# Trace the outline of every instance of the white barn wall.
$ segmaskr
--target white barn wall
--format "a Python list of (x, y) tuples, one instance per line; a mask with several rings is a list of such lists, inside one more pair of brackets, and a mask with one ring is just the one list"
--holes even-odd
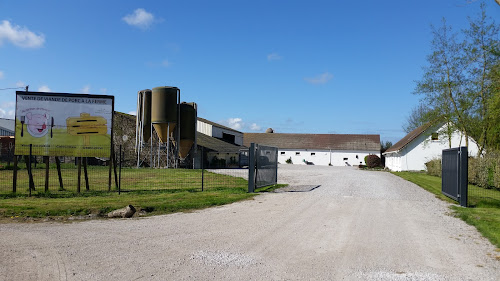
[[(365, 156), (372, 154), (376, 155), (380, 157), (380, 151), (363, 151), (341, 150), (316, 150), (306, 149), (308, 150), (300, 149), (278, 149), (278, 162), (284, 164), (287, 159), (291, 158), (293, 164), (306, 165), (305, 161), (311, 162), (315, 165), (323, 165), (327, 166), (331, 163), (332, 166), (347, 166), (346, 162), (350, 165), (354, 166), (355, 165), (365, 164), (364, 160)], [(343, 159), (347, 158), (347, 160)]]
[(212, 134), (211, 136), (213, 137), (222, 139), (223, 137), (223, 133), (236, 136), (235, 137), (235, 144), (240, 146), (243, 145), (243, 135), (242, 133), (238, 133), (234, 131), (214, 126), (212, 128)]
[(206, 135), (211, 136), (212, 136), (212, 128), (213, 126), (204, 122), (198, 120), (197, 123), (197, 131)]
[[(426, 170), (425, 163), (437, 158), (441, 158), (443, 149), (449, 149), (449, 142), (444, 130), (445, 126), (438, 130), (439, 136), (439, 140), (431, 140), (431, 129), (419, 136), (409, 144), (401, 149), (400, 151), (386, 154), (386, 167), (393, 171), (417, 171)], [(465, 137), (457, 131), (452, 135), (451, 142), (451, 148), (465, 146)], [(469, 138), (469, 145), (468, 150), (469, 156), (477, 156), (479, 150), (477, 145), (472, 138)]]

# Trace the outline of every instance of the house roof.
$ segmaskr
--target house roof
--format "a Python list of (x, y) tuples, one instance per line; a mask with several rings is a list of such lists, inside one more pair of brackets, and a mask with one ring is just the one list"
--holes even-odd
[(198, 117), (198, 121), (200, 121), (217, 127), (221, 128), (238, 133), (242, 134), (242, 132), (236, 130), (220, 124), (216, 123), (200, 117)]
[(197, 132), (197, 144), (198, 146), (202, 146), (211, 150), (224, 153), (237, 153), (244, 147), (231, 144), (216, 138)]
[(398, 151), (405, 147), (415, 139), (425, 132), (428, 129), (432, 126), (431, 122), (425, 123), (427, 124), (422, 125), (409, 133), (399, 141), (392, 146), (384, 152), (384, 154)]
[(380, 151), (380, 135), (366, 135), (344, 134), (296, 134), (274, 133), (244, 133), (244, 146), (250, 146), (250, 143), (255, 143), (277, 147), (281, 149), (321, 149), (344, 150)]

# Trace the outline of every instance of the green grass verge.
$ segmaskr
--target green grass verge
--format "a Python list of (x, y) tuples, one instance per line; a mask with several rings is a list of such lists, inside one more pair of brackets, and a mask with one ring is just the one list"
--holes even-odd
[(28, 217), (35, 218), (41, 218), (49, 216), (59, 216), (66, 217), (93, 214), (104, 215), (112, 210), (122, 208), (129, 204), (133, 205), (138, 210), (145, 210), (150, 215), (166, 214), (175, 212), (186, 211), (227, 204), (246, 199), (252, 198), (255, 194), (248, 194), (245, 189), (237, 188), (226, 188), (217, 190), (203, 191), (179, 191), (175, 192), (169, 191), (130, 192), (119, 194), (115, 192), (95, 194), (91, 196), (86, 195), (74, 197), (63, 198), (59, 197), (54, 198), (50, 197), (23, 197), (9, 198), (0, 200), (0, 217), (7, 218), (24, 218)]
[[(491, 243), (500, 248), (500, 191), (489, 189), (485, 189), (469, 184), (468, 186), (469, 190), (468, 194), (469, 204), (470, 208), (465, 208), (457, 206), (451, 206), (454, 215), (460, 218), (469, 224), (475, 226), (482, 235), (488, 239)], [(441, 178), (428, 175), (424, 173), (408, 172), (395, 172), (394, 174), (402, 178), (414, 183), (428, 191), (436, 195), (436, 197), (446, 201), (456, 203), (456, 202), (441, 193)]]

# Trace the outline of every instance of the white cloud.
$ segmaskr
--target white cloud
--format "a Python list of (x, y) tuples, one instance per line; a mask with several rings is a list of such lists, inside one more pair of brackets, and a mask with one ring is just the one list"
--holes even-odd
[(25, 87), (26, 85), (23, 81), (20, 81), (16, 82), (16, 87)]
[(314, 85), (320, 84), (324, 84), (326, 83), (333, 78), (333, 75), (331, 73), (327, 72), (325, 72), (315, 77), (309, 78), (304, 78), (304, 80), (311, 84), (316, 84)]
[(9, 41), (13, 44), (20, 47), (27, 48), (37, 48), (42, 47), (45, 41), (45, 37), (42, 33), (38, 35), (31, 31), (25, 27), (15, 25), (11, 25), (10, 21), (3, 20), (0, 25), (0, 45), (2, 45), (4, 41)]
[(40, 92), (51, 92), (51, 90), (47, 85), (43, 85), (39, 87), (38, 90)]
[(100, 91), (102, 94), (107, 94), (107, 88), (101, 88)]
[(261, 129), (261, 127), (255, 123), (252, 123), (250, 126), (250, 130), (255, 131), (260, 131)]
[(276, 53), (272, 53), (267, 55), (267, 59), (268, 61), (281, 60), (282, 58), (283, 57)]
[(0, 79), (3, 79), (4, 77), (4, 72), (2, 71), (0, 71)]
[(81, 93), (86, 94), (90, 94), (90, 85), (88, 85), (84, 86), (81, 90)]
[(3, 102), (0, 106), (0, 118), (14, 119), (15, 117), (15, 102), (11, 101), (9, 102)]
[(243, 127), (243, 123), (241, 118), (229, 118), (227, 121), (228, 127), (233, 128), (231, 129), (239, 130)]
[(144, 30), (150, 27), (151, 25), (154, 21), (154, 15), (148, 12), (145, 9), (141, 8), (137, 8), (132, 14), (127, 15), (121, 19), (124, 21), (128, 24), (142, 29)]
[(136, 111), (131, 111), (127, 113), (131, 115), (136, 115), (137, 114)]

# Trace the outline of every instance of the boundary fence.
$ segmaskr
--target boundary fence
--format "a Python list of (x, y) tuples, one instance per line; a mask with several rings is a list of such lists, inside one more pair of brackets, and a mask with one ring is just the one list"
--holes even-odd
[[(231, 188), (239, 188), (246, 191), (248, 186), (248, 169), (237, 168), (233, 169), (207, 169), (204, 165), (199, 169), (169, 168), (137, 168), (135, 159), (125, 159), (123, 150), (120, 146), (115, 149), (113, 158), (72, 157), (24, 156), (16, 156), (6, 159), (2, 159), (0, 173), (0, 198), (15, 196), (29, 196), (33, 195), (40, 196), (47, 193), (63, 196), (74, 196), (80, 194), (87, 194), (107, 192), (154, 192), (199, 191), (217, 190)], [(202, 152), (202, 159), (201, 163), (205, 163)]]

